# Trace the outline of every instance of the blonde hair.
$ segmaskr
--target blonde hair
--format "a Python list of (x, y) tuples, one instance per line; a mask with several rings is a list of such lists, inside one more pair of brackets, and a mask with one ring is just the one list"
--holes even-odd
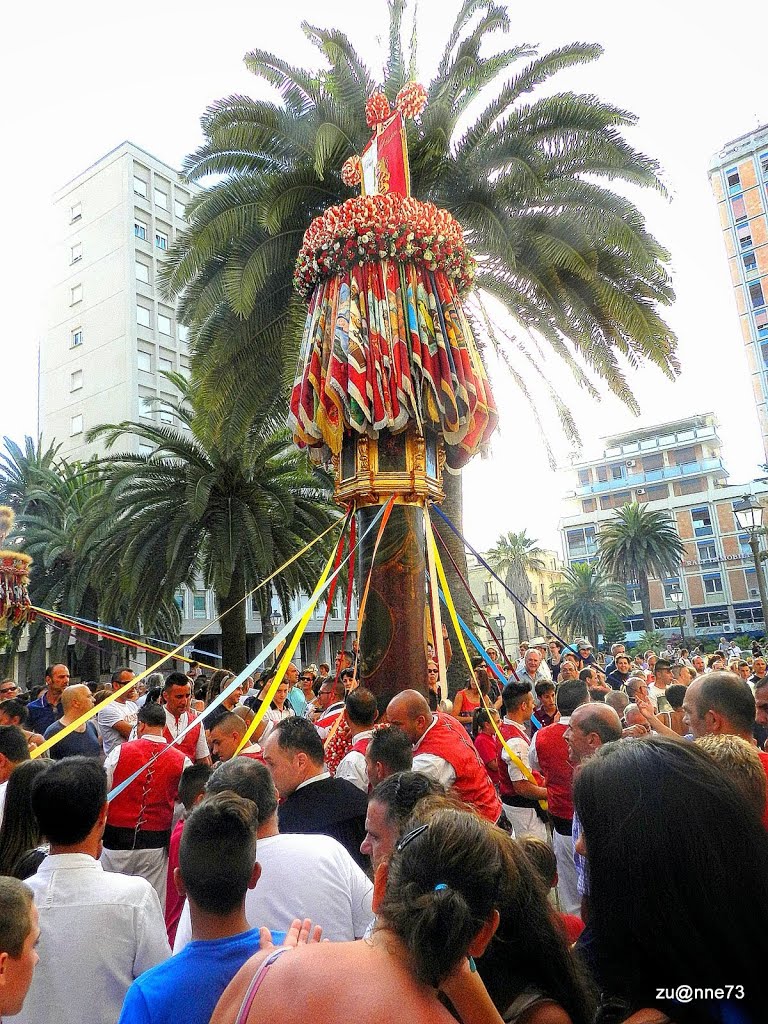
[(720, 766), (746, 799), (757, 811), (762, 819), (766, 806), (767, 781), (765, 771), (756, 747), (740, 737), (729, 734), (711, 734), (696, 739), (696, 744), (706, 751)]

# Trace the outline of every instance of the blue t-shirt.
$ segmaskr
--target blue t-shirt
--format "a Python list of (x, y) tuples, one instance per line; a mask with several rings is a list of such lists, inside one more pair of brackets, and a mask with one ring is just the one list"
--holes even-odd
[[(98, 758), (101, 754), (102, 750), (94, 723), (90, 721), (85, 724), (85, 731), (81, 733), (76, 731), (71, 733), (52, 747), (48, 752), (50, 757), (54, 759), (61, 759), (73, 756), (82, 756)], [(65, 728), (59, 721), (54, 723), (44, 732), (44, 739), (49, 739), (56, 735)]]
[(259, 950), (259, 929), (253, 929), (235, 936), (221, 939), (193, 941), (165, 962), (146, 972), (134, 981), (127, 993), (118, 1024), (208, 1024), (218, 1001), (227, 986), (242, 965)]

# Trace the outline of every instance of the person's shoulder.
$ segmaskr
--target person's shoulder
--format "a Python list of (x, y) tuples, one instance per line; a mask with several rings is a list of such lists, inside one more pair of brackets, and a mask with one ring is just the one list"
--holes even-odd
[(333, 778), (329, 780), (332, 784), (332, 787), (328, 787), (338, 796), (352, 803), (361, 804), (364, 814), (368, 801), (368, 796), (358, 786), (346, 779), (340, 778)]
[(64, 728), (60, 721), (56, 721), (46, 728), (46, 729), (43, 735), (45, 740), (57, 734)]
[(142, 904), (148, 900), (152, 902), (152, 897), (155, 892), (151, 883), (141, 876), (127, 875), (121, 873), (104, 870), (102, 874), (102, 887), (107, 891), (107, 895), (113, 897), (120, 902)]

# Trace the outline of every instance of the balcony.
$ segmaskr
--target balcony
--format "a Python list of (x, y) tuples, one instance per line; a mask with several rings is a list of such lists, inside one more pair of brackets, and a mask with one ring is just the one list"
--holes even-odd
[(577, 496), (603, 493), (615, 490), (621, 490), (640, 486), (659, 481), (678, 479), (685, 477), (720, 471), (721, 475), (728, 475), (720, 458), (697, 461), (676, 466), (665, 467), (658, 470), (629, 474), (618, 479), (613, 479), (602, 482), (597, 481), (587, 485), (581, 485), (577, 487), (575, 492)]

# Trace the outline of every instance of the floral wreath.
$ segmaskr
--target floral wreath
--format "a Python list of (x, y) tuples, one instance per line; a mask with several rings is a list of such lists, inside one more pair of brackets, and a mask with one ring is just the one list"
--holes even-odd
[(431, 271), (440, 271), (455, 282), (458, 291), (462, 293), (471, 289), (476, 263), (466, 247), (461, 227), (452, 215), (430, 203), (392, 193), (355, 196), (340, 205), (331, 207), (313, 221), (305, 234), (294, 272), (294, 286), (307, 301), (320, 279), (346, 273), (355, 266), (387, 259), (419, 263)]

